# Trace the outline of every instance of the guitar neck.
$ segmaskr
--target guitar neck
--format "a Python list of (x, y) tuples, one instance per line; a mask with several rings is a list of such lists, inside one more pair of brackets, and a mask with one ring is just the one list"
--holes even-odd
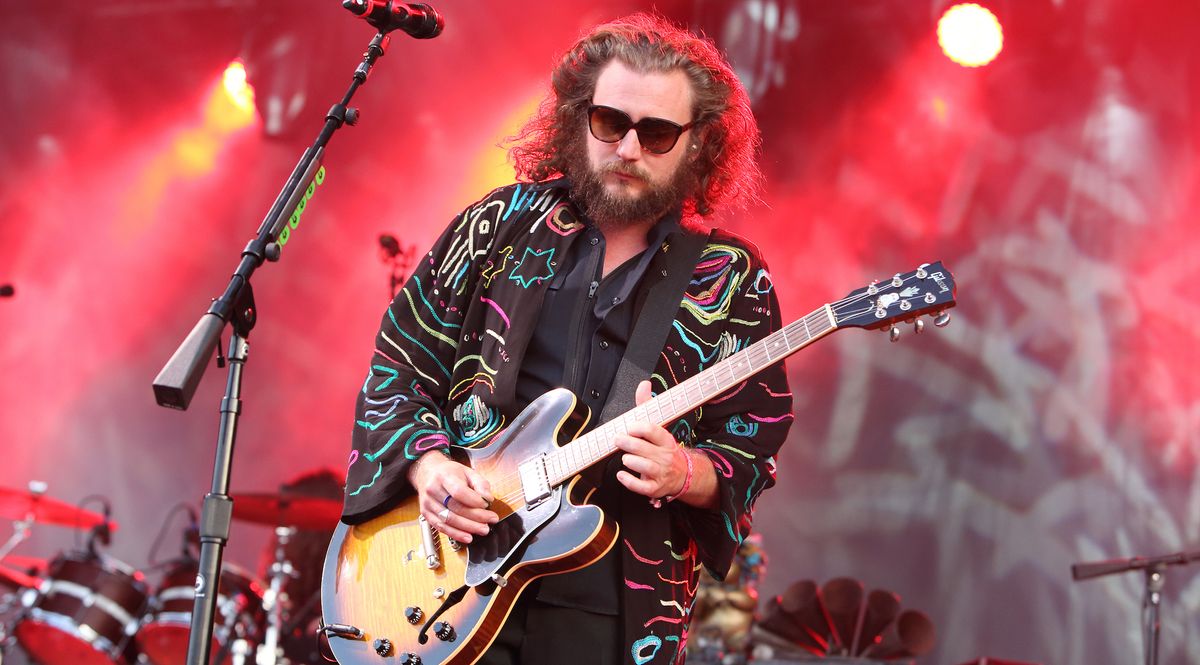
[(552, 487), (565, 482), (589, 467), (616, 452), (615, 440), (618, 435), (627, 433), (629, 426), (638, 423), (650, 422), (664, 426), (750, 378), (761, 371), (837, 329), (836, 319), (830, 305), (826, 304), (750, 346), (727, 357), (723, 360), (547, 455), (546, 464)]

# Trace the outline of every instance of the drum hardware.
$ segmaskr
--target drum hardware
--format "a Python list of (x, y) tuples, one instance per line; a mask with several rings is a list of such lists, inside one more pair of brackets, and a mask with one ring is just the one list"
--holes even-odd
[(28, 490), (17, 490), (9, 488), (0, 488), (0, 518), (13, 520), (14, 530), (12, 535), (0, 548), (0, 561), (8, 556), (15, 547), (29, 537), (33, 524), (40, 523), (82, 529), (91, 529), (106, 523), (110, 532), (116, 530), (117, 525), (105, 516), (46, 496), (47, 483), (37, 480), (28, 482)]
[(296, 528), (288, 526), (276, 526), (275, 531), (276, 537), (275, 559), (269, 571), (269, 587), (264, 596), (264, 609), (267, 615), (265, 635), (256, 655), (256, 665), (275, 665), (279, 663), (288, 664), (289, 660), (283, 656), (280, 640), (284, 632), (284, 611), (291, 609), (291, 603), (286, 591), (287, 580), (299, 578), (299, 572), (286, 557), (285, 548), (291, 538), (296, 532)]

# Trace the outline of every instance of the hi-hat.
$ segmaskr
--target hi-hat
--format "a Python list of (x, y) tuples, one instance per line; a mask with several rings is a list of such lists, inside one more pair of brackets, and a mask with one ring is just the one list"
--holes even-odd
[[(34, 492), (0, 487), (0, 519), (19, 520), (30, 520), (34, 522), (83, 529), (89, 529), (102, 524), (106, 521), (104, 515)], [(109, 521), (110, 531), (116, 531), (117, 525), (115, 521)]]
[(254, 494), (237, 494), (230, 497), (233, 501), (233, 515), (235, 519), (272, 526), (290, 526), (305, 529), (320, 529), (331, 530), (336, 526), (341, 514), (342, 505), (339, 500), (302, 495)]

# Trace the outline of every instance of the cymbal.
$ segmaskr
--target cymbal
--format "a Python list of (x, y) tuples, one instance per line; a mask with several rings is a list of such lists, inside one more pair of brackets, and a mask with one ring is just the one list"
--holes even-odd
[(233, 515), (235, 519), (272, 526), (290, 526), (305, 529), (321, 529), (332, 530), (336, 525), (341, 515), (342, 505), (339, 500), (303, 495), (258, 494), (248, 493), (231, 495), (233, 502)]
[(0, 565), (6, 566), (20, 570), (31, 571), (45, 571), (48, 565), (48, 561), (44, 558), (10, 554), (0, 559)]
[[(104, 523), (106, 518), (99, 513), (77, 507), (71, 504), (38, 493), (22, 490), (0, 487), (0, 519), (21, 520), (31, 519), (34, 523), (42, 523), (81, 529), (89, 529)], [(109, 520), (110, 530), (116, 532), (117, 522)]]

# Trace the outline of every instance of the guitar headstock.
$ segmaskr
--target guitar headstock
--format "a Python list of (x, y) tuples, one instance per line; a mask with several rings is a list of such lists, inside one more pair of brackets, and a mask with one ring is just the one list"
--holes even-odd
[(878, 282), (851, 292), (845, 298), (830, 304), (838, 327), (859, 327), (869, 329), (891, 328), (893, 341), (899, 336), (899, 329), (894, 327), (898, 322), (913, 321), (919, 332), (923, 326), (922, 315), (931, 314), (935, 316), (935, 325), (944, 326), (949, 322), (949, 314), (944, 311), (955, 305), (955, 285), (952, 274), (939, 262), (924, 264), (909, 273), (899, 273), (888, 280)]

